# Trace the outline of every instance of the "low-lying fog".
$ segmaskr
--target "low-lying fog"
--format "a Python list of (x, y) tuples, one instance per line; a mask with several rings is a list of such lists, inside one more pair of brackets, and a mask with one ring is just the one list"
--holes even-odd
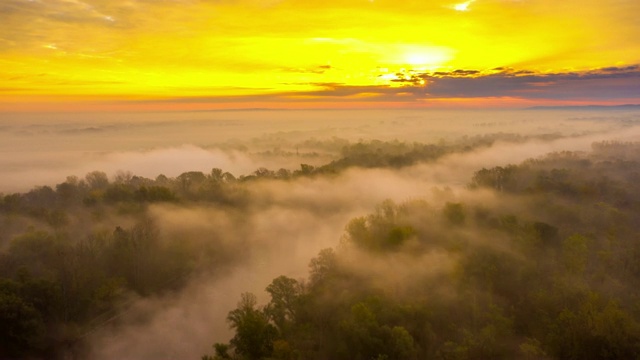
[(461, 137), (502, 132), (527, 135), (558, 134), (571, 137), (567, 144), (535, 147), (527, 144), (521, 158), (537, 155), (558, 147), (568, 150), (581, 149), (589, 146), (589, 140), (579, 141), (587, 135), (626, 140), (629, 127), (640, 119), (638, 113), (618, 112), (516, 111), (230, 111), (175, 113), (122, 113), (16, 114), (0, 116), (0, 166), (4, 175), (0, 178), (0, 192), (25, 191), (34, 186), (57, 184), (70, 175), (82, 176), (90, 171), (99, 170), (111, 175), (120, 170), (151, 178), (161, 174), (172, 177), (186, 171), (208, 171), (215, 166), (238, 176), (249, 173), (260, 167), (273, 169), (298, 167), (300, 163), (322, 164), (335, 157), (345, 140), (353, 142), (375, 139), (430, 143), (455, 140)]
[(118, 319), (123, 325), (116, 327), (103, 326), (88, 335), (92, 341), (93, 357), (97, 359), (128, 359), (197, 358), (210, 351), (212, 343), (228, 341), (231, 334), (225, 321), (227, 313), (234, 308), (242, 292), (254, 292), (262, 303), (266, 300), (265, 287), (279, 274), (301, 279), (306, 276), (308, 263), (322, 248), (337, 246), (349, 219), (372, 212), (376, 205), (389, 198), (397, 202), (419, 198), (434, 201), (444, 198), (467, 196), (465, 188), (474, 172), (482, 168), (515, 163), (555, 151), (588, 150), (594, 141), (609, 140), (640, 141), (640, 112), (521, 111), (262, 111), (126, 114), (14, 115), (0, 119), (0, 194), (26, 190), (37, 185), (56, 185), (70, 175), (84, 176), (88, 171), (101, 170), (112, 176), (118, 171), (129, 171), (133, 174), (153, 178), (160, 174), (174, 177), (185, 171), (202, 171), (208, 174), (212, 168), (220, 168), (237, 176), (248, 174), (260, 167), (297, 169), (301, 163), (320, 165), (337, 158), (344, 143), (375, 139), (427, 143), (449, 142), (481, 134), (510, 133), (528, 136), (551, 134), (550, 141), (539, 137), (517, 143), (502, 142), (476, 151), (449, 155), (433, 163), (424, 163), (401, 169), (351, 169), (333, 177), (302, 177), (289, 181), (259, 181), (249, 189), (256, 204), (251, 212), (240, 216), (209, 207), (177, 207), (173, 205), (154, 205), (150, 211), (164, 235), (177, 233), (216, 234), (233, 249), (244, 252), (242, 261), (222, 275), (214, 277), (198, 276), (181, 292), (170, 296), (133, 300)]

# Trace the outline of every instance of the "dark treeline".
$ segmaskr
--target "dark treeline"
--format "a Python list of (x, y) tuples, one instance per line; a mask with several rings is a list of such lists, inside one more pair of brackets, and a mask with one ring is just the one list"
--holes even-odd
[[(44, 221), (55, 227), (65, 222), (65, 209), (76, 206), (94, 206), (102, 204), (108, 205), (129, 203), (142, 205), (157, 202), (206, 201), (236, 206), (251, 200), (245, 198), (240, 183), (260, 179), (280, 179), (285, 180), (303, 176), (335, 174), (352, 167), (371, 168), (400, 168), (422, 162), (434, 161), (446, 155), (463, 152), (468, 152), (493, 145), (497, 141), (517, 143), (533, 139), (552, 140), (561, 137), (556, 134), (529, 136), (505, 133), (465, 136), (455, 141), (447, 142), (443, 140), (436, 144), (407, 143), (399, 141), (385, 141), (375, 140), (352, 143), (337, 138), (327, 142), (329, 147), (340, 146), (338, 158), (324, 165), (318, 166), (303, 164), (297, 170), (283, 169), (273, 170), (262, 167), (250, 174), (237, 176), (218, 168), (213, 168), (208, 174), (200, 171), (186, 172), (174, 178), (169, 178), (162, 174), (153, 179), (137, 176), (128, 172), (119, 172), (111, 182), (106, 173), (99, 171), (88, 173), (83, 179), (72, 175), (54, 188), (47, 186), (38, 187), (24, 194), (17, 193), (4, 195), (0, 193), (0, 210), (7, 212), (15, 212), (24, 213)], [(311, 143), (316, 147), (321, 146), (316, 142)]]
[[(590, 154), (560, 153), (516, 165), (479, 170), (471, 181), (472, 194), (495, 190), (498, 201), (487, 203), (463, 198), (434, 204), (416, 200), (400, 204), (385, 201), (374, 214), (349, 222), (341, 247), (324, 251), (312, 261), (308, 280), (279, 277), (267, 288), (272, 302), (260, 307), (252, 294), (244, 294), (237, 308), (228, 315), (235, 335), (229, 344), (216, 344), (213, 357), (247, 359), (270, 358), (290, 359), (533, 358), (628, 358), (638, 357), (638, 290), (640, 246), (637, 242), (640, 193), (637, 180), (640, 151), (638, 144), (597, 143)], [(446, 155), (490, 146), (496, 141), (519, 142), (529, 139), (515, 135), (500, 134), (461, 139), (453, 143), (426, 144), (373, 141), (342, 145), (340, 157), (324, 166), (301, 165), (298, 170), (261, 168), (249, 175), (236, 176), (216, 167), (208, 173), (193, 171), (171, 178), (159, 174), (154, 180), (122, 172), (111, 178), (97, 170), (81, 178), (71, 176), (55, 187), (36, 187), (31, 192), (0, 195), (0, 358), (84, 358), (87, 335), (111, 321), (134, 299), (179, 291), (194, 274), (221, 276), (241, 258), (241, 244), (229, 244), (219, 232), (196, 238), (179, 233), (160, 234), (150, 210), (155, 203), (183, 208), (198, 204), (241, 214), (250, 211), (254, 200), (249, 190), (258, 181), (293, 181), (297, 178), (331, 176), (351, 167), (397, 168), (436, 160)], [(518, 208), (500, 203), (520, 199)]]

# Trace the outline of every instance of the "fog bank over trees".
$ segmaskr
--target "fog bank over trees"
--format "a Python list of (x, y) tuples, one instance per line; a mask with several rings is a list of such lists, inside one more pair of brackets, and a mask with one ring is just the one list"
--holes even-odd
[(0, 164), (7, 170), (0, 184), (0, 313), (2, 324), (0, 357), (123, 359), (190, 358), (283, 359), (322, 359), (633, 358), (640, 355), (640, 272), (635, 264), (640, 247), (637, 241), (639, 212), (640, 114), (636, 112), (502, 111), (470, 112), (368, 111), (257, 111), (174, 114), (129, 114), (118, 116), (74, 114), (58, 118), (21, 117), (0, 121)]
[[(92, 170), (100, 170), (113, 177), (118, 170), (152, 178), (162, 173), (173, 178), (186, 171), (208, 171), (214, 166), (238, 175), (246, 175), (260, 167), (295, 169), (301, 164), (321, 165), (339, 157), (344, 144), (373, 140), (428, 143), (453, 142), (462, 138), (500, 133), (528, 137), (577, 137), (597, 134), (611, 139), (624, 140), (628, 138), (627, 129), (639, 120), (637, 112), (629, 111), (495, 111), (425, 111), (403, 110), (301, 111), (226, 111), (177, 113), (94, 113), (42, 114), (3, 114), (0, 118), (0, 166), (3, 170), (0, 191), (28, 191), (32, 186), (55, 185), (70, 175), (82, 176)], [(580, 150), (567, 144), (567, 150)]]

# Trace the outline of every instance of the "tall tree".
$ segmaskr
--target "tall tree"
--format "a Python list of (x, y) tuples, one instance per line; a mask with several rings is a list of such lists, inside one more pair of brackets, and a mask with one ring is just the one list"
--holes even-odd
[(236, 353), (243, 358), (251, 360), (257, 360), (271, 355), (273, 351), (273, 342), (276, 338), (277, 330), (269, 321), (268, 317), (261, 310), (256, 307), (257, 302), (254, 294), (248, 293), (243, 293), (236, 309), (230, 312), (227, 319), (232, 329), (236, 331), (235, 336), (231, 339), (230, 343), (234, 348)]

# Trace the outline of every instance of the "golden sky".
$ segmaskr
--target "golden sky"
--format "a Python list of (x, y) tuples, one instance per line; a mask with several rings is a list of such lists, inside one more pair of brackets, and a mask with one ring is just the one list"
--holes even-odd
[(536, 104), (639, 103), (640, 95), (640, 0), (471, 0), (463, 3), (435, 0), (82, 0), (0, 0), (0, 110), (47, 109), (136, 108), (303, 107), (430, 106), (462, 104), (500, 106)]

